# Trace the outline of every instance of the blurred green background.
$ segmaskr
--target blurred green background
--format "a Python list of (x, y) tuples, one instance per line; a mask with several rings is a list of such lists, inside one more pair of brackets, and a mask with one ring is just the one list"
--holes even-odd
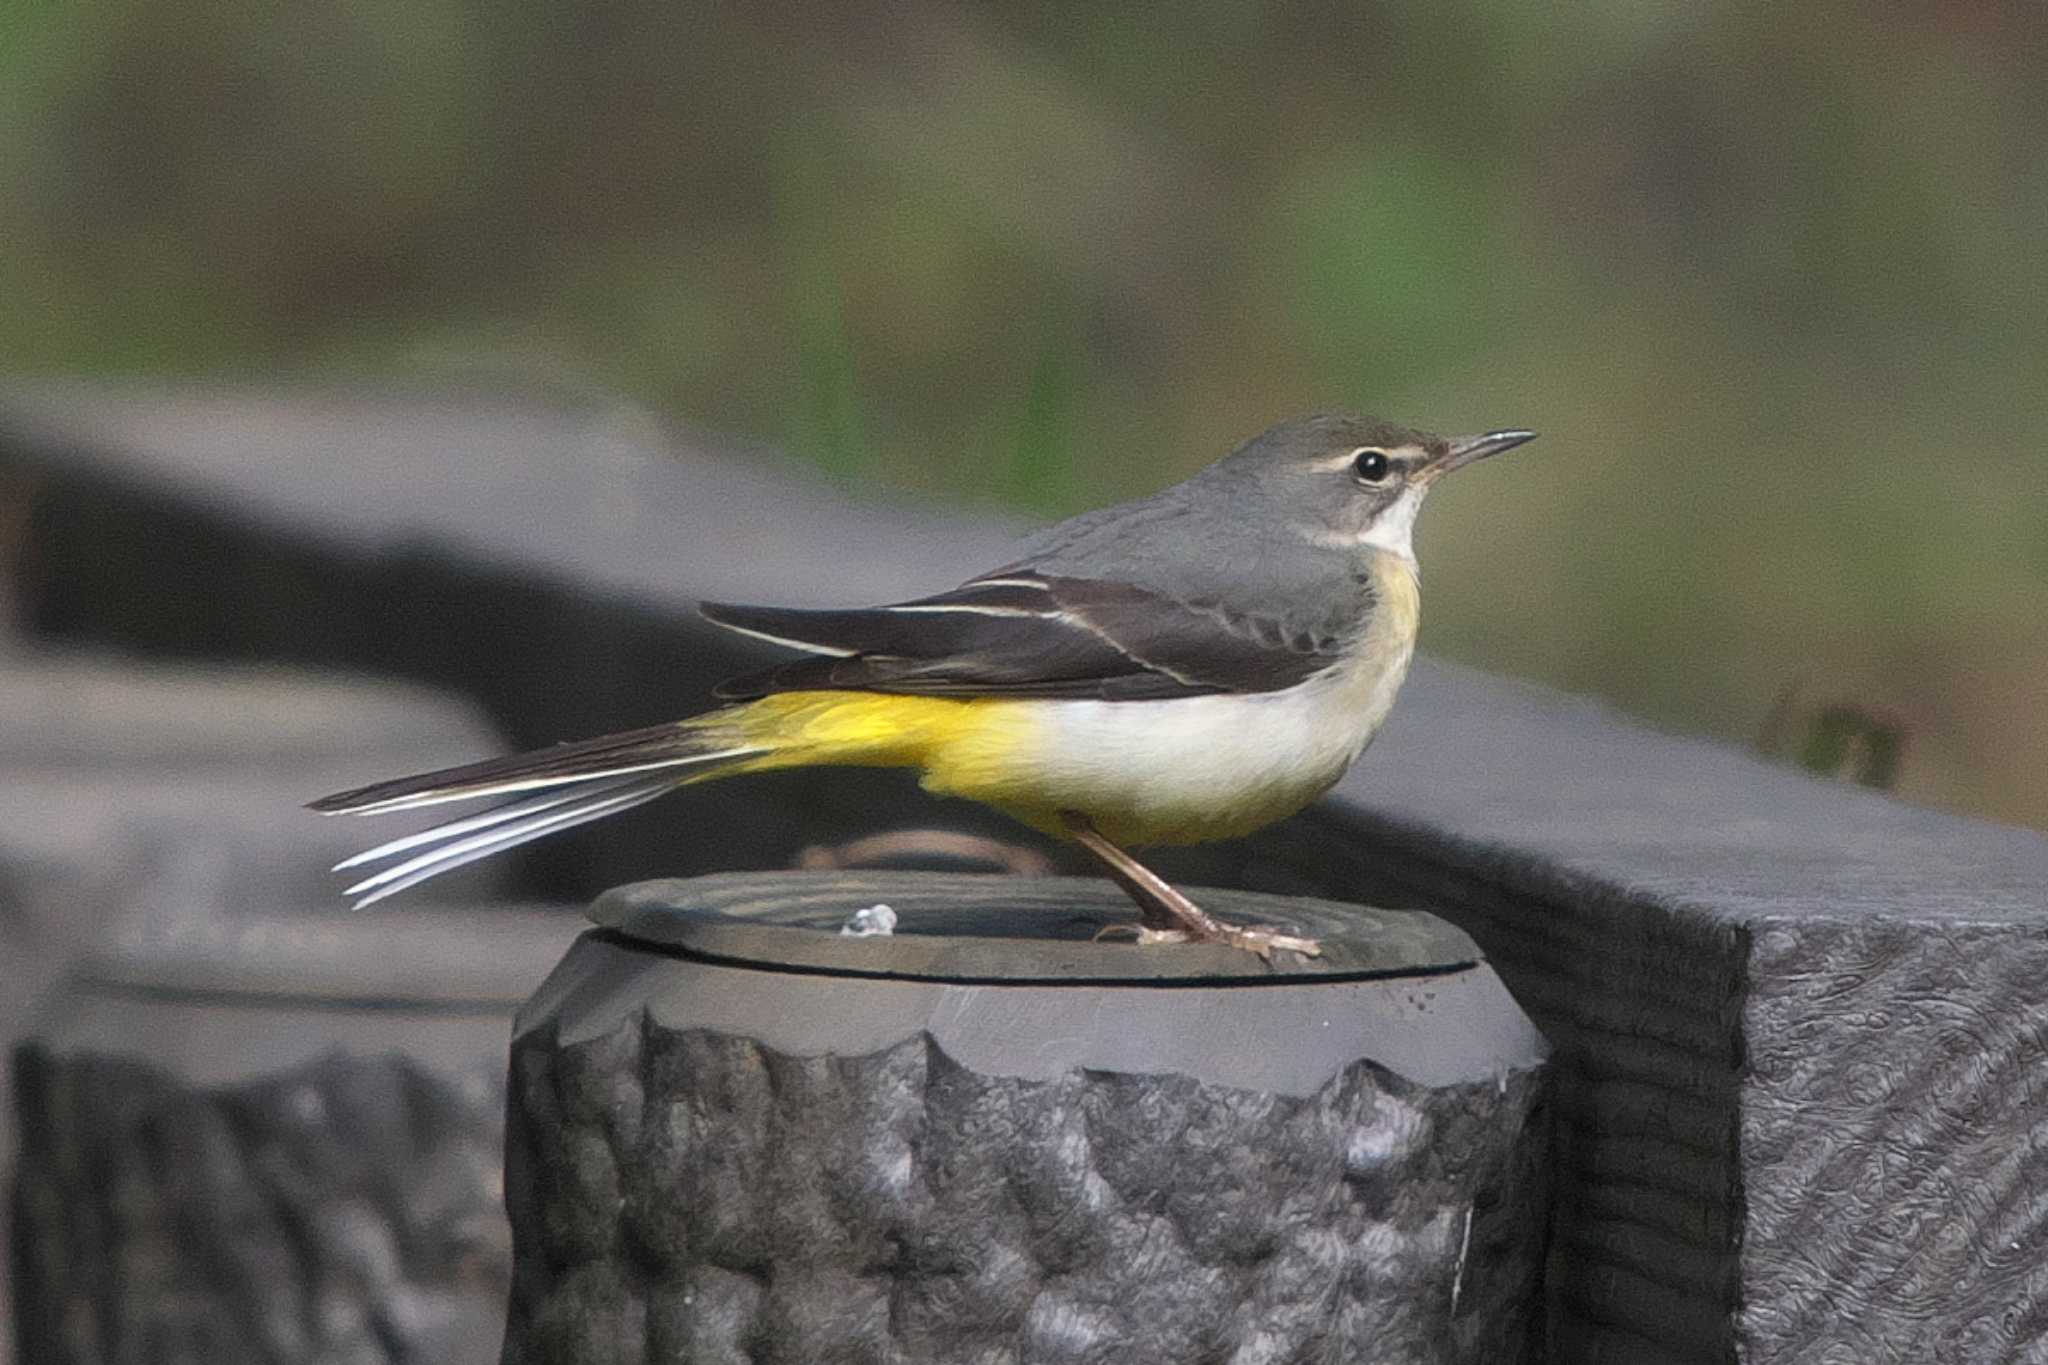
[(2048, 17), (2034, 0), (1780, 6), (1628, 0), (1555, 7), (1502, 3), (1073, 5), (518, 3), (513, 0), (91, 0), (0, 0), (0, 370), (331, 380), (488, 377), (621, 394), (683, 422), (786, 444), (831, 478), (1049, 515), (1150, 490), (1286, 413), (1341, 404), (1440, 429), (1533, 425), (1541, 444), (1454, 482), (1423, 521), (1426, 649), (1598, 695), (1663, 724), (1791, 749), (1825, 707), (1850, 701), (1905, 737), (1901, 790), (1911, 798), (2048, 826)]

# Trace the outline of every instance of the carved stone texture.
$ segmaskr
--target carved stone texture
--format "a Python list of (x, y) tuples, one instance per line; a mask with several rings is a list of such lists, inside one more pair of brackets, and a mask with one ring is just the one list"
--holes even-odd
[(1750, 1340), (1806, 1344), (1813, 1360), (2037, 1361), (2048, 1358), (2048, 1014), (2037, 1005), (2048, 965), (2048, 928), (2035, 921), (2020, 940), (2012, 925), (1958, 923), (1937, 931), (1892, 922), (1846, 919), (1761, 927), (1749, 944), (1753, 981), (1745, 1022), (1753, 1100), (1745, 1108), (1739, 1141), (1756, 1175), (1746, 1185), (1746, 1226), (1752, 1247), (1744, 1283), (1773, 1290), (1745, 1306), (1741, 1325)]
[(19, 1133), (11, 1237), (19, 1360), (37, 1365), (242, 1365), (480, 1364), (496, 1357), (511, 1255), (501, 1204), (502, 1061), (513, 1008), (573, 935), (574, 917), (496, 908), (483, 911), (422, 910), (260, 922), (145, 923), (82, 964), (14, 1062)]
[(32, 1043), (17, 1053), (16, 1084), (24, 1138), (16, 1178), (14, 1240), (17, 1337), (22, 1361), (85, 1365), (130, 1361), (164, 1365), (268, 1365), (272, 1362), (479, 1362), (491, 1359), (509, 1267), (509, 1238), (498, 1208), (500, 1089), (480, 1076), (458, 1085), (403, 1057), (328, 1057), (262, 1081), (215, 1090), (196, 1088), (155, 1067), (92, 1053), (58, 1059)]
[[(798, 1365), (1117, 1362), (1121, 1365), (1331, 1365), (1365, 1360), (1507, 1362), (1528, 1359), (1543, 1231), (1541, 1042), (1461, 937), (1447, 962), (1334, 969), (1248, 984), (1235, 960), (1177, 979), (1155, 968), (1062, 983), (1035, 954), (1041, 946), (1168, 958), (1180, 950), (1085, 942), (1096, 926), (1131, 913), (1097, 883), (1012, 881), (903, 874), (793, 874), (790, 897), (814, 914), (837, 891), (840, 917), (882, 899), (898, 911), (901, 941), (941, 902), (977, 901), (1008, 934), (971, 983), (943, 977), (946, 953), (909, 941), (905, 974), (876, 975), (875, 940), (850, 940), (861, 975), (815, 963), (791, 972), (760, 958), (718, 961), (607, 930), (584, 937), (523, 1013), (514, 1042), (506, 1188), (518, 1260), (504, 1358), (508, 1365), (668, 1362)], [(649, 902), (763, 906), (766, 877), (659, 883), (633, 906), (639, 930), (657, 935)], [(1344, 909), (1207, 891), (1202, 903), (1228, 918), (1283, 918), (1342, 934)], [(1426, 919), (1353, 909), (1369, 925)], [(1033, 937), (1057, 914), (1064, 944)], [(1010, 982), (989, 979), (1005, 954)]]

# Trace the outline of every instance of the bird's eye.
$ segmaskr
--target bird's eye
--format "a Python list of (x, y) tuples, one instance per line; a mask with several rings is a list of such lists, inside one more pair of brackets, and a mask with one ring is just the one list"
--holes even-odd
[(1356, 477), (1363, 483), (1376, 484), (1383, 483), (1391, 471), (1391, 461), (1385, 452), (1375, 449), (1366, 448), (1358, 451), (1354, 454), (1353, 469)]

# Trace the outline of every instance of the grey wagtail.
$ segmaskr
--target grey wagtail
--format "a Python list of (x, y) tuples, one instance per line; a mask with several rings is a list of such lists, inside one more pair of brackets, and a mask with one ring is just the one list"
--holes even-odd
[(1014, 561), (938, 596), (873, 608), (811, 610), (704, 603), (702, 615), (728, 629), (803, 652), (803, 657), (723, 684), (716, 694), (730, 703), (680, 721), (363, 787), (314, 801), (312, 810), (366, 814), (500, 795), (519, 799), (374, 848), (340, 865), (389, 864), (347, 890), (365, 905), (486, 855), (649, 801), (686, 784), (750, 772), (816, 764), (916, 768), (927, 791), (977, 800), (1087, 850), (1139, 905), (1143, 943), (1225, 942), (1269, 957), (1276, 948), (1316, 954), (1317, 943), (1273, 929), (1219, 923), (1127, 852), (1126, 845), (1194, 843), (1240, 836), (1296, 812), (1333, 785), (1381, 728), (1410, 664), (1420, 612), (1412, 529), (1425, 496), (1443, 474), (1532, 440), (1532, 431), (1502, 430), (1454, 440), (1350, 414), (1324, 414), (1278, 424), (1184, 482), (1140, 500), (1080, 515), (1038, 533)]

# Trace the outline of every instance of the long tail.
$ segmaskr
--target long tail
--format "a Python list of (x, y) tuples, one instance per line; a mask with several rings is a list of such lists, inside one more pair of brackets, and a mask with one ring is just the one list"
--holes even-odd
[(390, 863), (347, 889), (357, 909), (494, 853), (651, 801), (678, 787), (741, 769), (772, 751), (772, 746), (746, 738), (740, 725), (720, 723), (745, 709), (732, 708), (704, 717), (388, 781), (327, 796), (309, 804), (309, 809), (328, 814), (376, 814), (474, 798), (531, 793), (518, 800), (382, 844), (337, 865), (336, 871)]

